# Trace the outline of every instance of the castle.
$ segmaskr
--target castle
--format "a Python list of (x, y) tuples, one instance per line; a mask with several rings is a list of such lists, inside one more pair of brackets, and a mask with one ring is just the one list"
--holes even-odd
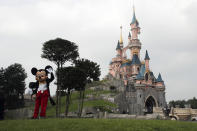
[[(126, 113), (130, 114), (143, 115), (147, 113), (153, 113), (154, 106), (155, 107), (159, 107), (163, 110), (166, 106), (165, 93), (165, 85), (160, 73), (159, 73), (157, 78), (155, 78), (154, 74), (150, 68), (149, 64), (150, 58), (147, 49), (145, 55), (144, 60), (140, 60), (140, 55), (141, 45), (142, 45), (139, 39), (138, 38), (138, 34), (140, 34), (140, 29), (138, 20), (136, 18), (135, 11), (133, 8), (133, 16), (132, 20), (130, 24), (131, 28), (131, 34), (129, 31), (128, 40), (128, 45), (126, 46), (123, 45), (122, 31), (122, 27), (119, 28), (121, 28), (121, 32), (120, 39), (117, 44), (116, 50), (117, 54), (115, 58), (112, 58), (112, 60), (109, 65), (109, 72), (108, 76), (109, 76), (114, 79), (123, 81), (124, 87), (124, 88), (122, 92), (117, 96), (115, 100), (118, 105), (120, 114), (121, 113)], [(130, 56), (128, 59), (126, 52), (128, 49), (130, 52)]]

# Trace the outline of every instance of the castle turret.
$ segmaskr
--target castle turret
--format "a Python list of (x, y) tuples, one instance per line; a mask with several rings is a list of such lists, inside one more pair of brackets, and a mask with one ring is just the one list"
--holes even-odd
[(122, 50), (120, 44), (120, 42), (118, 41), (116, 49), (117, 53), (117, 57), (122, 57)]
[(144, 57), (145, 62), (145, 66), (147, 71), (150, 70), (149, 67), (149, 63), (150, 57), (149, 59), (148, 51), (146, 49), (145, 59)]
[(135, 10), (133, 6), (133, 15), (132, 22), (130, 23), (132, 34), (132, 39), (138, 39), (138, 34), (140, 34), (140, 29), (138, 20), (136, 19)]
[(130, 24), (131, 28), (131, 32), (132, 34), (130, 39), (129, 40), (129, 46), (131, 54), (131, 60), (134, 54), (137, 54), (140, 59), (140, 54), (141, 44), (138, 38), (138, 34), (140, 33), (140, 29), (138, 20), (136, 19), (135, 10), (133, 6), (133, 16), (132, 20)]
[(131, 35), (129, 31), (128, 39), (131, 40)]
[(158, 79), (157, 77), (156, 82), (163, 82), (162, 78), (160, 73), (159, 72)]
[(156, 85), (157, 87), (161, 87), (165, 88), (164, 82), (162, 78), (160, 73), (159, 72), (158, 78), (156, 80)]

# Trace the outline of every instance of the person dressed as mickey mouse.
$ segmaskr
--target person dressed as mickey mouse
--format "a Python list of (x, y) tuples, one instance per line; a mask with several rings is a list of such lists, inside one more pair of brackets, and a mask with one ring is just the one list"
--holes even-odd
[[(34, 67), (34, 68), (31, 69), (31, 73), (36, 77), (36, 82), (30, 82), (29, 86), (33, 91), (33, 92), (32, 96), (35, 97), (35, 105), (34, 114), (32, 118), (35, 119), (36, 119), (38, 118), (39, 110), (40, 107), (41, 105), (40, 118), (45, 118), (46, 116), (46, 110), (48, 101), (48, 97), (49, 98), (52, 105), (55, 105), (55, 103), (51, 97), (50, 94), (49, 86), (52, 81), (54, 80), (54, 76), (52, 72), (52, 67), (50, 66), (46, 66), (45, 69), (36, 70), (38, 69)], [(48, 79), (48, 75), (50, 72), (51, 77), (49, 78)]]

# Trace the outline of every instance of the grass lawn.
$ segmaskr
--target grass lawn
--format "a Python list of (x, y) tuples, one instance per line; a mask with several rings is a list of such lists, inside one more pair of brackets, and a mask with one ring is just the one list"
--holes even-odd
[(52, 119), (31, 120), (8, 120), (0, 121), (0, 131), (197, 131), (197, 123), (193, 122), (170, 121), (164, 120), (142, 120), (122, 119), (57, 119)]

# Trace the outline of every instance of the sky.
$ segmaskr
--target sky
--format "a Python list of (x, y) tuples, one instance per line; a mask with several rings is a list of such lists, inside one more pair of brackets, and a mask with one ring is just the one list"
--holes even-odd
[[(26, 70), (28, 77), (26, 80), (27, 86), (30, 81), (35, 81), (34, 77), (31, 73), (31, 68), (36, 66), (39, 70), (47, 65), (51, 65), (56, 70), (56, 65), (49, 61), (41, 58), (43, 42), (59, 37), (76, 43), (79, 47), (80, 57), (92, 60), (100, 65), (101, 69), (101, 79), (108, 73), (109, 62), (117, 55), (115, 49), (120, 36), (120, 26), (123, 25), (123, 40), (125, 47), (128, 43), (128, 34), (133, 13), (133, 2), (135, 5), (135, 12), (141, 28), (141, 33), (139, 37), (142, 44), (141, 55), (141, 60), (143, 60), (147, 49), (150, 57), (150, 67), (156, 77), (160, 72), (165, 83), (166, 87), (166, 100), (190, 99), (197, 96), (196, 76), (197, 72), (197, 35), (197, 0), (134, 0), (105, 0), (0, 0), (0, 66), (5, 68), (10, 65), (16, 63), (20, 63)], [(50, 86), (51, 91), (54, 95), (56, 89), (55, 85)]]

